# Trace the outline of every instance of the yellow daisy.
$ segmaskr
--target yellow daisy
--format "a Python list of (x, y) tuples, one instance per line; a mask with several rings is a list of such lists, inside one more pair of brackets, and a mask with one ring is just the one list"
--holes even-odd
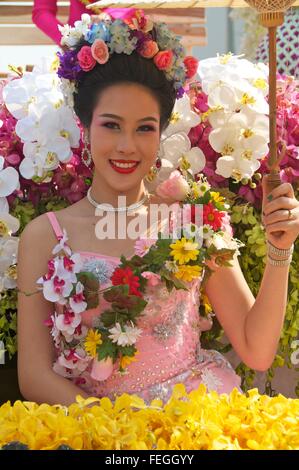
[(210, 193), (214, 202), (218, 202), (221, 203), (225, 202), (225, 198), (222, 196), (221, 196), (219, 192), (217, 192), (211, 191)]
[(95, 330), (91, 329), (90, 328), (85, 339), (84, 344), (85, 351), (91, 356), (95, 358), (97, 354), (96, 349), (98, 345), (102, 344), (101, 336), (102, 335)]
[(173, 257), (175, 261), (178, 261), (180, 265), (187, 263), (191, 260), (196, 260), (199, 253), (198, 247), (198, 243), (183, 237), (181, 240), (178, 240), (174, 243), (169, 246), (173, 249), (170, 253)]
[(123, 369), (132, 362), (137, 360), (136, 359), (135, 355), (139, 353), (136, 352), (134, 356), (122, 356), (120, 361), (120, 365)]
[(194, 278), (198, 278), (200, 276), (202, 269), (200, 266), (194, 265), (196, 266), (184, 265), (180, 265), (178, 268), (180, 269), (174, 274), (177, 278), (183, 280), (181, 281), (189, 282), (193, 280)]

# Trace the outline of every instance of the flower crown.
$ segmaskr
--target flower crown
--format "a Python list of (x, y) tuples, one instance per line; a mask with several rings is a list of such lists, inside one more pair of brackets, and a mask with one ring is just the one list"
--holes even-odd
[[(173, 81), (174, 87), (177, 92), (177, 98), (181, 98), (185, 92), (184, 88), (186, 81), (196, 74), (199, 60), (191, 56), (186, 56), (184, 47), (180, 44), (180, 37), (171, 33), (165, 23), (155, 23), (140, 10), (136, 10), (129, 19), (114, 19), (106, 13), (99, 15), (100, 22), (94, 24), (88, 14), (83, 14), (80, 21), (75, 22), (74, 28), (67, 25), (58, 27), (62, 35), (61, 45), (70, 48), (63, 53), (56, 53), (59, 59), (58, 76), (69, 81), (72, 90), (76, 91), (78, 83), (83, 79), (84, 75), (90, 71), (98, 64), (106, 64), (113, 53), (123, 53), (130, 55), (136, 50), (143, 58), (152, 59), (157, 68), (165, 73), (168, 80)], [(78, 50), (79, 43), (83, 46)]]

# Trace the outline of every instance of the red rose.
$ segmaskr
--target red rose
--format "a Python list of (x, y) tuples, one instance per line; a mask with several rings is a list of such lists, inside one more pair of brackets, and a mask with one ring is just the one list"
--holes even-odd
[(173, 55), (172, 51), (160, 51), (155, 55), (153, 60), (158, 69), (163, 70), (163, 71), (168, 69), (171, 67), (173, 60)]
[(186, 75), (187, 79), (189, 79), (193, 77), (197, 72), (199, 62), (195, 57), (191, 56), (186, 56), (184, 60), (184, 64), (186, 68)]
[(87, 72), (93, 69), (96, 64), (96, 60), (93, 57), (91, 52), (91, 48), (88, 46), (83, 46), (77, 55), (78, 61), (81, 68), (83, 71)]

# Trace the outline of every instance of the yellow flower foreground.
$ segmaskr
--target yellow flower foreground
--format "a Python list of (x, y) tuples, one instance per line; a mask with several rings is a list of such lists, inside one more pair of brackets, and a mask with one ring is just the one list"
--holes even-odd
[(160, 450), (235, 449), (299, 449), (299, 399), (289, 399), (281, 395), (272, 398), (266, 395), (260, 395), (257, 389), (252, 389), (245, 395), (234, 389), (230, 395), (219, 395), (215, 392), (207, 393), (204, 384), (187, 395), (184, 385), (179, 384), (174, 387), (172, 397), (164, 407), (161, 400), (153, 400), (150, 406), (146, 406), (143, 400), (136, 395), (123, 394), (113, 403), (107, 398), (91, 398), (84, 400), (78, 396), (77, 402), (68, 407), (43, 405), (38, 405), (34, 403), (17, 401), (12, 406), (9, 401), (0, 407), (0, 447), (12, 441), (19, 441), (28, 445), (30, 449), (56, 449), (61, 443), (76, 449), (126, 450), (145, 450), (156, 449)]

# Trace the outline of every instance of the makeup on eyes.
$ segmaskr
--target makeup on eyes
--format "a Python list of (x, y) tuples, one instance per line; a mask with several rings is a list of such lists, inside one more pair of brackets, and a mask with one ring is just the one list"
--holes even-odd
[[(144, 124), (138, 127), (141, 128), (148, 128), (148, 130), (144, 132), (156, 131), (156, 129), (155, 127), (151, 125)], [(119, 124), (115, 122), (109, 121), (110, 122), (105, 122), (101, 123), (102, 126), (108, 128), (112, 129), (114, 128), (107, 126), (110, 125), (115, 125), (119, 126)]]

